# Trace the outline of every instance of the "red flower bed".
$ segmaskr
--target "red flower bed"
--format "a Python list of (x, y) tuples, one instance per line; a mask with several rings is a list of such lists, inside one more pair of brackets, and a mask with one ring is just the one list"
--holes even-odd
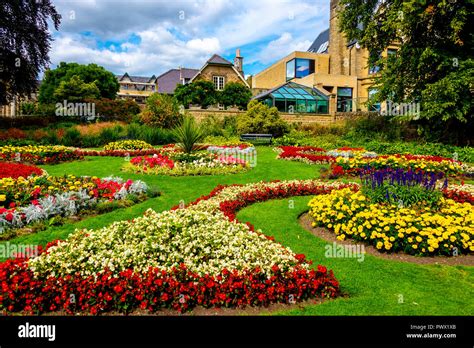
[(442, 191), (445, 198), (453, 199), (455, 201), (459, 203), (464, 203), (466, 202), (471, 204), (474, 205), (474, 195), (468, 192), (458, 190), (454, 190), (446, 189)]
[(272, 303), (291, 303), (311, 298), (336, 297), (339, 292), (339, 285), (332, 272), (319, 265), (316, 270), (307, 270), (298, 267), (290, 272), (283, 272), (275, 265), (269, 278), (261, 270), (257, 269), (241, 273), (224, 269), (218, 276), (200, 276), (187, 270), (184, 265), (167, 272), (150, 268), (146, 274), (134, 273), (132, 269), (121, 272), (119, 276), (114, 276), (107, 270), (95, 277), (91, 276), (87, 278), (76, 276), (36, 278), (28, 268), (24, 259), (14, 259), (0, 264), (0, 281), (2, 285), (2, 294), (0, 298), (0, 309), (10, 312), (42, 313), (62, 310), (70, 314), (78, 312), (88, 312), (95, 315), (102, 312), (115, 311), (126, 313), (139, 309), (155, 312), (163, 308), (171, 308), (181, 312), (189, 310), (198, 305), (205, 307), (221, 307), (266, 306)]
[(39, 168), (33, 165), (27, 165), (20, 163), (0, 162), (0, 178), (15, 178), (22, 177), (26, 178), (29, 176), (34, 174), (39, 176), (43, 174), (43, 171)]
[(162, 152), (158, 149), (146, 149), (144, 150), (112, 150), (106, 151), (84, 150), (77, 150), (76, 153), (81, 156), (106, 156), (119, 157), (132, 156), (130, 157), (141, 156), (159, 154)]
[(161, 167), (167, 167), (171, 170), (174, 166), (174, 162), (168, 157), (160, 154), (156, 154), (152, 157), (136, 157), (131, 160), (131, 164), (141, 167), (145, 170), (148, 168)]
[[(283, 159), (300, 158), (305, 159), (311, 162), (322, 163), (329, 163), (335, 160), (333, 156), (329, 156), (325, 154), (325, 150), (321, 148), (310, 146), (281, 146), (278, 148), (282, 150), (278, 157)], [(320, 152), (322, 154), (316, 154)]]

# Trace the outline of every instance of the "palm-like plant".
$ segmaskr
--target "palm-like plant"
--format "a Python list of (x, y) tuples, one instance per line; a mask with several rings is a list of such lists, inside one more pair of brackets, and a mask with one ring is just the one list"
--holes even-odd
[(195, 145), (201, 140), (203, 139), (204, 135), (202, 130), (200, 126), (196, 122), (193, 116), (188, 115), (183, 118), (183, 120), (180, 125), (173, 130), (173, 136), (178, 145), (182, 148), (185, 153), (191, 153), (195, 149)]

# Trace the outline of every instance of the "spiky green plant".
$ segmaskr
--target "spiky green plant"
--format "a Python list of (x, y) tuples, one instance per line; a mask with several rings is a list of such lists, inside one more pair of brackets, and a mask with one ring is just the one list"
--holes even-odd
[(182, 149), (186, 153), (191, 153), (195, 148), (197, 143), (203, 139), (204, 135), (202, 130), (200, 126), (196, 122), (193, 116), (188, 115), (183, 118), (183, 120), (180, 125), (173, 130), (173, 135), (176, 142)]

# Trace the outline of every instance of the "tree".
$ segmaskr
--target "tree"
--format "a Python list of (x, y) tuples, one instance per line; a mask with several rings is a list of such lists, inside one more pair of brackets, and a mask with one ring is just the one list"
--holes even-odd
[(49, 61), (48, 54), (52, 37), (48, 29), (48, 21), (52, 22), (57, 31), (59, 27), (61, 17), (49, 0), (35, 1), (1, 0), (0, 9), (0, 105), (12, 100), (15, 95), (27, 96), (35, 91), (37, 86), (37, 78), (41, 70), (47, 68)]
[[(339, 22), (341, 30), (345, 33), (349, 41), (356, 40), (370, 52), (369, 64), (379, 66), (381, 70), (374, 80), (375, 86), (378, 90), (374, 100), (382, 102), (388, 100), (398, 103), (420, 102), (421, 106), (419, 123), (421, 129), (427, 136), (441, 140), (450, 140), (455, 134), (454, 141), (459, 142), (462, 136), (466, 136), (473, 131), (473, 112), (472, 83), (474, 74), (473, 45), (473, 37), (468, 27), (468, 23), (473, 21), (472, 2), (441, 0), (412, 1), (390, 0), (382, 1), (374, 0), (340, 0)], [(399, 43), (400, 47), (395, 54), (384, 58), (379, 55), (392, 43)], [(463, 131), (464, 135), (458, 132)]]
[(142, 122), (148, 125), (161, 127), (162, 128), (172, 128), (179, 124), (182, 118), (177, 102), (171, 96), (164, 94), (154, 93), (148, 97), (146, 101), (146, 108), (140, 115)]
[(77, 102), (82, 102), (87, 99), (92, 99), (100, 97), (100, 92), (96, 84), (96, 81), (89, 83), (85, 83), (78, 75), (73, 75), (70, 80), (66, 81), (62, 81), (59, 86), (54, 93), (56, 100), (61, 101), (65, 100), (72, 103)]
[(184, 108), (188, 109), (192, 101), (192, 92), (189, 84), (178, 84), (176, 88), (173, 96), (174, 98), (179, 104), (184, 106)]
[(219, 94), (219, 100), (224, 106), (226, 108), (230, 106), (237, 106), (240, 110), (244, 110), (249, 102), (252, 96), (251, 90), (249, 88), (242, 84), (234, 82), (230, 82), (225, 85), (223, 90)]
[(271, 134), (276, 137), (278, 137), (289, 132), (289, 124), (281, 118), (276, 107), (271, 107), (256, 100), (252, 100), (247, 107), (247, 112), (237, 118), (237, 128), (240, 134), (249, 133)]
[(45, 72), (44, 78), (40, 87), (38, 99), (41, 103), (51, 103), (59, 101), (55, 96), (55, 91), (63, 81), (69, 81), (74, 76), (78, 76), (81, 80), (87, 84), (94, 82), (99, 90), (101, 98), (115, 99), (117, 93), (120, 87), (115, 75), (104, 68), (95, 64), (82, 65), (77, 63), (69, 63), (61, 62), (57, 68)]
[(178, 86), (175, 92), (174, 96), (177, 101), (186, 108), (188, 108), (190, 104), (199, 105), (204, 109), (218, 102), (217, 95), (216, 91), (212, 82), (203, 80), (198, 80), (186, 85), (182, 86)]

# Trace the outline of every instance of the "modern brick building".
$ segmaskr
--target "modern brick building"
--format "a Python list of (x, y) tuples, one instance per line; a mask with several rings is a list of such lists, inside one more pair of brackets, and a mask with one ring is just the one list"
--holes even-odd
[[(319, 34), (307, 52), (293, 52), (266, 69), (252, 77), (252, 88), (262, 96), (266, 90), (276, 89), (290, 82), (313, 88), (321, 95), (328, 95), (329, 101), (328, 113), (376, 110), (380, 110), (380, 105), (368, 105), (369, 96), (376, 91), (372, 88), (374, 74), (378, 73), (378, 67), (372, 67), (368, 65), (369, 52), (363, 48), (355, 41), (349, 42), (339, 30), (338, 25), (338, 0), (330, 0), (330, 22), (329, 28)], [(396, 51), (398, 46), (394, 45), (380, 54), (387, 55)], [(278, 98), (273, 101), (274, 105), (283, 105)], [(314, 112), (312, 107), (307, 107), (304, 112)], [(326, 110), (324, 107), (317, 110)], [(305, 110), (302, 106), (299, 110)]]

